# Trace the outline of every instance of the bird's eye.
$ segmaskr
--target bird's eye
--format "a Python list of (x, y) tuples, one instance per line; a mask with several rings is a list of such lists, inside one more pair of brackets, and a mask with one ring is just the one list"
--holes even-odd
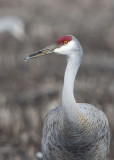
[(67, 44), (68, 42), (69, 41), (64, 41), (64, 44)]

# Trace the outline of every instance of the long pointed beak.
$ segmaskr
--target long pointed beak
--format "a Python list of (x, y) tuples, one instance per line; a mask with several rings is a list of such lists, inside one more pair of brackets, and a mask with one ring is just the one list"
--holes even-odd
[(24, 61), (28, 61), (27, 60), (41, 56), (51, 53), (53, 53), (54, 49), (57, 48), (57, 44), (55, 43), (51, 45), (38, 51), (31, 54), (24, 59)]

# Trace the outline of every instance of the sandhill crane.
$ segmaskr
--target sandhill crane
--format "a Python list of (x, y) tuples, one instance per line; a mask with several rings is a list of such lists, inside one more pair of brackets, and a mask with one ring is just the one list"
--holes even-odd
[(110, 141), (110, 131), (108, 121), (105, 114), (100, 110), (90, 104), (82, 103), (77, 103), (74, 97), (73, 89), (74, 87), (74, 81), (83, 55), (83, 51), (81, 46), (79, 42), (75, 37), (71, 35), (66, 35), (68, 36), (63, 36), (58, 39), (55, 43), (45, 48), (26, 57), (25, 61), (32, 58), (51, 53), (55, 53), (65, 55), (67, 58), (67, 65), (64, 78), (64, 83), (62, 95), (62, 104), (49, 112), (45, 118), (43, 130), (42, 147), (43, 156), (44, 160), (103, 160), (106, 156), (107, 151), (109, 147)]

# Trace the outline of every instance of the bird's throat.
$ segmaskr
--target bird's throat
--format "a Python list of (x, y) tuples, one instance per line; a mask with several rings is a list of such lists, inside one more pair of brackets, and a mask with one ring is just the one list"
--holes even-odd
[(76, 103), (76, 101), (74, 97), (74, 83), (77, 72), (80, 65), (81, 59), (80, 57), (72, 57), (68, 58), (68, 61), (64, 77), (64, 83), (62, 97), (62, 107), (63, 105), (66, 109), (72, 107), (70, 106), (74, 106)]

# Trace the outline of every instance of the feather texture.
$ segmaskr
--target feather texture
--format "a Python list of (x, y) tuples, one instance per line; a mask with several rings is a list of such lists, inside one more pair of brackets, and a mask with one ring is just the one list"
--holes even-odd
[(42, 148), (43, 152), (44, 160), (103, 160), (106, 155), (107, 151), (108, 151), (110, 138), (109, 126), (108, 121), (104, 113), (100, 110), (89, 104), (80, 103), (76, 103), (82, 112), (77, 116), (79, 117), (75, 117), (74, 123), (70, 122), (64, 112), (64, 107), (61, 106), (54, 109), (49, 112), (46, 116), (44, 123), (43, 135), (42, 144)]

